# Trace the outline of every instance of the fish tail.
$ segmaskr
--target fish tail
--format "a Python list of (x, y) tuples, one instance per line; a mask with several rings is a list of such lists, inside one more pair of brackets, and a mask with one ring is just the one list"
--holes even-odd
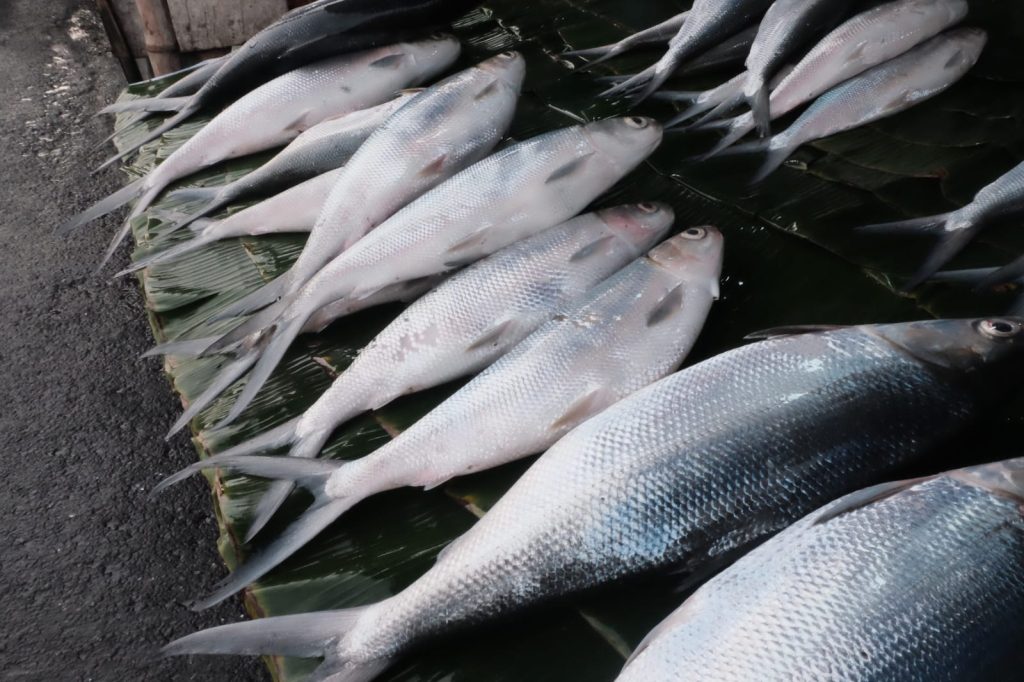
[(960, 252), (972, 239), (976, 230), (971, 228), (965, 228), (950, 232), (944, 233), (938, 246), (934, 249), (914, 275), (901, 289), (906, 292), (912, 291), (933, 275), (944, 265)]
[(274, 280), (227, 306), (211, 317), (209, 321), (214, 322), (228, 319), (263, 309), (272, 305), (280, 299), (289, 285), (289, 275), (285, 273)]
[(942, 232), (951, 214), (946, 213), (937, 215), (892, 222), (866, 225), (855, 228), (855, 231), (868, 234), (925, 234)]
[(976, 285), (981, 288), (980, 283), (984, 282), (990, 276), (998, 272), (999, 268), (995, 267), (987, 267), (985, 268), (977, 268), (957, 270), (949, 270), (936, 272), (928, 281), (935, 282)]
[(731, 147), (745, 135), (751, 129), (747, 126), (743, 126), (737, 121), (733, 122), (727, 134), (717, 142), (715, 146), (701, 157), (703, 161), (721, 154)]
[(179, 113), (169, 118), (156, 128), (148, 133), (143, 139), (126, 149), (109, 158), (93, 171), (98, 172), (111, 165), (129, 156), (138, 151), (141, 147), (158, 138), (192, 116), (199, 108), (195, 105), (190, 105), (181, 110)]
[(610, 99), (623, 96), (631, 96), (638, 91), (642, 91), (652, 82), (655, 77), (655, 67), (652, 66), (639, 73), (630, 76), (601, 93), (599, 96), (606, 99)]
[[(752, 178), (750, 184), (753, 185), (760, 183), (779, 168), (787, 160), (794, 150), (793, 146), (789, 144), (771, 145), (770, 143), (767, 148), (767, 155), (761, 167)], [(757, 143), (740, 147), (734, 147), (731, 151), (741, 152), (756, 148)]]
[(113, 114), (127, 112), (179, 112), (189, 105), (192, 99), (190, 95), (186, 97), (157, 97), (128, 100), (114, 103), (100, 110), (98, 114)]
[(763, 77), (750, 74), (747, 78), (744, 90), (744, 95), (750, 107), (759, 137), (769, 137), (771, 130), (771, 122), (769, 98), (769, 89)]
[(291, 299), (284, 299), (260, 311), (242, 323), (222, 335), (202, 353), (203, 357), (231, 352), (240, 345), (251, 349), (256, 347), (263, 338), (265, 330), (270, 327), (287, 308)]
[(96, 203), (89, 208), (57, 227), (55, 231), (60, 234), (65, 234), (109, 213), (134, 200), (147, 191), (146, 178), (140, 178)]
[(213, 343), (220, 338), (213, 336), (195, 339), (178, 340), (158, 345), (147, 351), (139, 357), (144, 358), (166, 356), (173, 356), (185, 358), (190, 358), (199, 357)]
[(153, 116), (147, 113), (140, 116), (131, 122), (120, 128), (115, 130), (100, 142), (91, 147), (90, 151), (97, 151), (116, 138), (133, 130), (141, 126), (149, 120)]
[(1020, 257), (1004, 267), (998, 268), (987, 274), (977, 285), (976, 290), (980, 291), (986, 289), (991, 288), (1010, 283), (1020, 283), (1024, 276), (1024, 257)]
[(311, 681), (352, 682), (370, 682), (385, 670), (391, 663), (387, 658), (358, 663), (340, 659), (336, 652), (338, 642), (357, 627), (362, 616), (372, 605), (350, 609), (326, 611), (280, 616), (218, 626), (197, 632), (174, 641), (164, 647), (162, 653), (167, 656), (198, 654), (275, 655), (325, 659), (312, 674)]
[(170, 248), (161, 250), (133, 261), (130, 266), (116, 274), (117, 278), (155, 265), (176, 259), (181, 256), (196, 250), (215, 241), (212, 236), (200, 235), (195, 238), (176, 245)]
[(258, 361), (259, 353), (254, 351), (250, 351), (232, 360), (222, 368), (199, 397), (192, 401), (184, 412), (170, 428), (165, 438), (169, 439), (189, 424), (191, 420), (211, 404), (226, 390), (245, 374)]
[(661, 90), (652, 97), (658, 100), (674, 102), (694, 102), (700, 98), (704, 93), (704, 91)]
[(173, 232), (192, 225), (196, 221), (206, 217), (230, 203), (231, 199), (222, 187), (197, 187), (179, 189), (169, 194), (168, 199), (176, 199), (180, 201), (202, 203), (202, 207), (188, 214), (177, 221), (167, 231)]
[(125, 220), (119, 231), (115, 234), (110, 243), (95, 271), (97, 274), (102, 271), (124, 241), (131, 233), (131, 224), (133, 218), (143, 213), (161, 193), (164, 187), (164, 183), (159, 183), (155, 186), (150, 186), (147, 190), (138, 200), (129, 215)]

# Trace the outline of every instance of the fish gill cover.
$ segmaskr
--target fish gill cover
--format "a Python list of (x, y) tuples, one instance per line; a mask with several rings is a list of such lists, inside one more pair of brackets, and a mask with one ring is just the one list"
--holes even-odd
[[(754, 188), (745, 181), (760, 163), (760, 156), (721, 158), (698, 164), (686, 160), (707, 150), (717, 138), (710, 134), (670, 134), (654, 158), (599, 201), (602, 207), (628, 201), (668, 201), (677, 212), (676, 229), (699, 224), (716, 224), (728, 238), (722, 295), (688, 364), (737, 346), (753, 330), (792, 324), (902, 321), (934, 315), (969, 316), (1002, 312), (1014, 301), (1013, 291), (980, 295), (955, 284), (928, 284), (912, 297), (897, 292), (902, 279), (912, 273), (933, 244), (931, 239), (857, 234), (854, 226), (950, 211), (968, 202), (977, 190), (1017, 164), (1024, 154), (1024, 73), (1017, 68), (1024, 25), (1024, 5), (976, 1), (965, 24), (986, 28), (991, 40), (978, 66), (948, 92), (897, 116), (802, 147), (785, 167)], [(429, 493), (404, 489), (364, 502), (244, 594), (252, 616), (277, 615), (362, 605), (393, 595), (422, 574), (446, 544), (469, 528), (530, 464), (526, 461), (455, 481)], [(405, 659), (379, 678), (388, 682), (442, 680), (613, 680), (630, 649), (680, 601), (680, 576), (664, 576), (539, 609), (521, 618), (441, 641)], [(457, 24), (466, 66), (507, 47), (524, 51), (530, 68), (512, 135), (517, 140), (572, 123), (570, 116), (592, 120), (622, 112), (622, 104), (597, 98), (603, 87), (593, 76), (636, 72), (650, 63), (659, 52), (638, 51), (603, 64), (588, 73), (575, 73), (561, 52), (611, 42), (676, 14), (686, 6), (663, 0), (624, 4), (614, 0), (492, 0)], [(302, 249), (304, 235), (226, 239), (182, 259), (141, 272), (150, 319), (159, 342), (214, 333), (217, 328), (192, 326), (286, 270)], [(208, 457), (305, 411), (355, 355), (402, 309), (394, 305), (362, 312), (296, 343), (252, 407), (214, 442), (195, 439), (201, 455)], [(452, 393), (458, 386), (449, 385), (400, 400), (337, 430), (324, 456), (349, 459), (368, 454)], [(241, 542), (265, 483), (248, 477), (210, 474), (221, 531), (220, 550), (231, 568), (246, 557)], [(1024, 250), (1024, 233), (1013, 224), (988, 229), (955, 264), (959, 267), (1003, 265)], [(189, 230), (166, 234), (182, 204), (166, 198), (131, 224), (139, 252), (189, 238)], [(1008, 406), (972, 439), (972, 450), (988, 461), (1012, 453), (1012, 432), (1024, 423), (1024, 405)], [(186, 360), (170, 357), (165, 366), (185, 403), (197, 397), (228, 357)], [(138, 177), (194, 134), (206, 119), (197, 118), (146, 147), (127, 172)], [(260, 165), (270, 154), (232, 161), (175, 186), (222, 184)], [(276, 680), (301, 680), (316, 662), (271, 657), (268, 661)], [(236, 385), (197, 419), (199, 430), (223, 418), (241, 387)], [(255, 543), (265, 542), (306, 504), (299, 492)], [(679, 80), (678, 89), (701, 90), (733, 74), (720, 72)], [(675, 111), (665, 103), (647, 102), (640, 111), (666, 120)], [(157, 123), (150, 122), (115, 139), (125, 149)], [(942, 455), (930, 462), (927, 473), (968, 463)], [(151, 94), (160, 84), (127, 89), (124, 99)]]

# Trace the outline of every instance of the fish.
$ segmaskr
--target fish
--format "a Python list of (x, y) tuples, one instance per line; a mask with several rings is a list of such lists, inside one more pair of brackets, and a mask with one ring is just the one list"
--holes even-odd
[(261, 309), (295, 293), (331, 261), (411, 201), (488, 155), (505, 135), (513, 119), (525, 74), (525, 60), (520, 53), (512, 51), (497, 55), (431, 86), (410, 100), (371, 135), (350, 160), (332, 190), (306, 244), (294, 265), (284, 274), (217, 314), (220, 319)]
[[(940, 243), (903, 288), (910, 290), (916, 288), (958, 253), (987, 225), (995, 220), (1024, 214), (1024, 163), (1016, 166), (980, 190), (969, 204), (954, 211), (938, 215), (902, 221), (862, 226), (857, 230), (864, 233), (902, 233), (936, 235), (940, 238)], [(1022, 270), (1019, 264), (1011, 266), (987, 281), (981, 286), (991, 286), (1015, 279)]]
[(845, 14), (850, 4), (850, 0), (775, 0), (769, 8), (759, 26), (758, 32), (745, 62), (747, 73), (743, 93), (749, 105), (759, 133), (763, 138), (770, 133), (769, 81), (782, 65), (807, 43), (831, 29)]
[[(268, 654), (323, 658), (317, 678), (369, 682), (411, 648), (435, 638), (558, 598), (661, 570), (680, 570), (763, 539), (838, 496), (888, 479), (896, 467), (914, 460), (1014, 388), (1024, 363), (1022, 319), (947, 320), (855, 327), (797, 334), (775, 329), (767, 339), (713, 357), (643, 388), (575, 428), (540, 457), (480, 521), (444, 549), (431, 569), (394, 597), (361, 607), (263, 619), (200, 631), (166, 645), (165, 654)], [(292, 460), (281, 467), (304, 467), (310, 479), (327, 479), (336, 465), (323, 460)]]
[(169, 480), (176, 481), (188, 474), (214, 467), (297, 482), (315, 491), (316, 502), (273, 541), (236, 570), (213, 594), (194, 603), (196, 609), (212, 606), (260, 578), (357, 503), (378, 493), (406, 486), (434, 489), (455, 477), (489, 469), (545, 450), (576, 426), (639, 389), (675, 370), (695, 343), (717, 295), (722, 261), (722, 234), (710, 227), (693, 227), (668, 240), (595, 287), (574, 306), (562, 311), (410, 428), (368, 456), (352, 462), (331, 462), (332, 474), (307, 480), (309, 460), (299, 458), (236, 456), (203, 461)]
[(448, 68), (459, 54), (459, 43), (451, 36), (414, 43), (400, 44), (331, 59), (295, 70), (256, 89), (227, 108), (152, 171), (71, 219), (58, 228), (58, 232), (66, 232), (81, 226), (133, 200), (135, 204), (121, 231), (115, 238), (104, 259), (104, 265), (130, 230), (130, 219), (144, 212), (170, 183), (220, 162), (286, 144), (306, 130), (326, 119), (379, 104), (391, 98), (395, 92), (433, 77)]
[[(691, 106), (668, 121), (665, 125), (666, 129), (678, 129), (681, 124), (701, 114), (705, 114), (693, 123), (693, 127), (698, 127), (704, 122), (736, 108), (745, 100), (744, 88), (749, 74), (745, 71), (714, 88), (687, 96), (687, 93), (679, 93), (675, 91), (664, 91), (654, 94), (655, 98), (673, 101), (691, 101)], [(775, 87), (791, 70), (792, 66), (788, 65), (781, 68), (771, 81), (770, 87)]]
[(584, 68), (590, 68), (634, 49), (645, 46), (665, 44), (675, 35), (685, 22), (688, 12), (682, 12), (656, 25), (633, 34), (617, 42), (592, 48), (568, 51), (563, 54), (564, 57), (581, 57), (591, 59)]
[(557, 130), (506, 147), (458, 174), (406, 206), (327, 265), (300, 289), (269, 307), (275, 316), (269, 323), (262, 317), (229, 333), (208, 350), (215, 353), (222, 345), (230, 345), (250, 334), (260, 337), (263, 353), (231, 411), (219, 426), (230, 424), (250, 404), (312, 311), (331, 301), (363, 298), (384, 286), (450, 271), (468, 265), (506, 246), (573, 217), (647, 158), (662, 141), (662, 128), (652, 119), (633, 116), (609, 119)]
[(1024, 459), (1018, 458), (912, 480), (883, 484), (858, 491), (816, 510), (706, 583), (648, 635), (617, 678), (618, 682), (676, 681), (709, 679), (723, 682), (753, 680), (991, 680), (1012, 678), (1020, 668), (1024, 631), (1019, 617), (1024, 605)]
[[(901, 55), (960, 21), (966, 16), (969, 8), (966, 0), (896, 0), (876, 7), (851, 18), (832, 31), (816, 44), (772, 90), (769, 100), (771, 120), (776, 120), (851, 78)], [(756, 127), (753, 113), (745, 114), (709, 127), (726, 129), (726, 136), (702, 158), (710, 158), (733, 144)]]
[(825, 93), (785, 131), (770, 138), (765, 146), (768, 157), (751, 182), (759, 182), (776, 170), (802, 144), (870, 123), (906, 110), (946, 90), (960, 80), (976, 63), (987, 41), (987, 34), (979, 28), (962, 28), (949, 31), (931, 39), (899, 57), (873, 68)]
[(690, 58), (713, 47), (722, 36), (738, 31), (747, 25), (760, 19), (773, 0), (695, 0), (686, 21), (670, 42), (668, 50), (656, 64), (625, 81), (602, 93), (602, 97), (610, 98), (624, 95), (632, 97), (639, 101), (645, 99), (659, 89), (678, 67)]
[(167, 198), (207, 202), (200, 210), (192, 212), (173, 226), (172, 231), (189, 225), (192, 221), (205, 217), (230, 204), (255, 197), (279, 192), (299, 183), (341, 167), (350, 159), (373, 132), (421, 90), (417, 89), (404, 92), (390, 101), (370, 108), (349, 113), (320, 123), (302, 133), (265, 164), (235, 181), (218, 187), (188, 188), (171, 192)]
[[(646, 203), (606, 209), (581, 216), (510, 245), (460, 272), (408, 308), (399, 318), (385, 328), (305, 413), (257, 437), (229, 449), (207, 461), (261, 453), (287, 445), (292, 457), (316, 457), (335, 429), (362, 412), (380, 409), (399, 397), (471, 375), (490, 365), (564, 308), (586, 295), (589, 290), (650, 248), (665, 235), (675, 217), (669, 205)], [(258, 515), (248, 529), (248, 540), (263, 526), (293, 487), (288, 481), (276, 483), (260, 502)]]
[(200, 219), (191, 225), (196, 228), (194, 238), (154, 252), (134, 260), (130, 266), (116, 275), (122, 276), (174, 260), (221, 240), (249, 236), (260, 236), (273, 234), (310, 232), (320, 215), (329, 195), (341, 176), (343, 169), (337, 169), (308, 180), (266, 200), (219, 220)]
[(140, 147), (202, 111), (231, 103), (276, 78), (321, 60), (413, 39), (456, 18), (476, 4), (476, 0), (317, 0), (312, 3), (292, 10), (250, 38), (239, 48), (231, 52), (227, 60), (207, 82), (191, 97), (137, 99), (133, 105), (108, 107), (113, 111), (136, 110), (148, 107), (176, 112), (142, 140), (103, 164), (108, 165), (137, 151)]

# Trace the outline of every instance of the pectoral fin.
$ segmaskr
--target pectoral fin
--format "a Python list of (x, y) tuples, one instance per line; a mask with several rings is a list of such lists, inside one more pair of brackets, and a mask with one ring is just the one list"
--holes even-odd
[(580, 249), (570, 257), (569, 262), (577, 262), (585, 260), (598, 254), (604, 251), (604, 249), (615, 241), (616, 237), (612, 235), (608, 235), (593, 242), (585, 246)]
[(546, 180), (544, 184), (550, 184), (570, 176), (579, 171), (594, 154), (594, 151), (573, 160), (554, 171)]
[(465, 349), (470, 352), (493, 346), (498, 346), (502, 339), (515, 332), (516, 327), (514, 319), (509, 319), (500, 322), (492, 326)]
[(647, 320), (646, 327), (652, 327), (670, 318), (681, 310), (683, 298), (682, 289), (682, 283), (671, 289), (658, 303), (650, 313)]
[(476, 259), (471, 256), (474, 249), (479, 249), (485, 243), (487, 235), (491, 228), (488, 226), (479, 229), (450, 247), (445, 254), (446, 259), (445, 264), (446, 267), (458, 267)]
[(448, 154), (446, 153), (440, 155), (433, 160), (420, 171), (420, 176), (427, 177), (438, 176), (444, 171), (446, 163), (448, 159)]
[(391, 69), (395, 69), (399, 67), (406, 56), (404, 53), (396, 53), (380, 58), (369, 64), (370, 68)]
[(847, 325), (794, 325), (790, 326), (782, 326), (754, 332), (744, 337), (744, 340), (755, 341), (805, 334), (819, 333), (847, 328)]
[(588, 392), (575, 401), (564, 413), (549, 426), (549, 430), (554, 431), (571, 428), (588, 419), (605, 408), (611, 400), (605, 388), (597, 388)]

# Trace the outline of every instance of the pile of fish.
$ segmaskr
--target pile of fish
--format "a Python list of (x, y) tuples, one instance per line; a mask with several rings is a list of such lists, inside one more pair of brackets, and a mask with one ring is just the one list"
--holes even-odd
[[(189, 334), (154, 349), (152, 355), (225, 358), (218, 373), (170, 431), (174, 434), (244, 380), (228, 414), (204, 435), (215, 434), (247, 412), (295, 339), (373, 305), (409, 302), (304, 413), (166, 478), (154, 493), (207, 469), (270, 479), (244, 540), (262, 537), (297, 487), (313, 499), (193, 608), (208, 608), (261, 579), (366, 498), (402, 487), (434, 489), (460, 476), (541, 455), (484, 518), (440, 553), (434, 566), (396, 596), (358, 608), (260, 619), (201, 631), (166, 645), (166, 654), (272, 654), (322, 659), (311, 680), (370, 682), (419, 644), (547, 602), (663, 571), (681, 571), (695, 581), (721, 570), (647, 637), (617, 678), (624, 681), (848, 679), (990, 679), (1019, 661), (1024, 641), (1024, 460), (1012, 460), (901, 483), (887, 483), (907, 467), (926, 465), (935, 450), (1017, 389), (1024, 366), (1024, 319), (937, 320), (880, 325), (787, 327), (754, 334), (748, 344), (683, 368), (719, 296), (725, 239), (714, 226), (675, 225), (674, 208), (658, 201), (588, 209), (659, 147), (664, 127), (649, 117), (625, 116), (574, 125), (518, 140), (508, 139), (527, 70), (523, 55), (508, 51), (453, 72), (461, 44), (449, 34), (430, 34), (475, 3), (439, 0), (316, 0), (265, 29), (231, 56), (204, 63), (155, 97), (115, 103), (109, 111), (138, 112), (133, 128), (163, 114), (147, 141), (201, 112), (213, 118), (154, 170), (65, 224), (71, 230), (133, 201), (128, 221), (151, 210), (172, 184), (230, 159), (278, 149), (269, 161), (228, 185), (171, 190), (184, 208), (163, 218), (176, 238), (157, 242), (124, 273), (190, 258), (219, 239), (307, 231), (306, 246), (287, 273), (221, 307)], [(721, 148), (812, 101), (792, 127), (763, 143), (773, 168), (801, 143), (893, 113), (949, 87), (974, 64), (986, 40), (981, 30), (949, 28), (967, 13), (964, 0), (896, 0), (843, 21), (851, 4), (840, 0), (697, 0), (691, 10), (614, 45), (576, 53), (602, 61), (639, 46), (670, 42), (661, 62), (613, 90), (649, 94), (680, 68), (701, 69), (744, 56), (748, 71), (717, 89), (690, 96), (694, 104), (679, 120), (727, 113), (746, 103), (752, 111), (716, 125), (729, 129)], [(469, 383), (369, 456), (348, 462), (319, 458), (336, 429), (363, 413), (461, 377)], [(957, 212), (890, 227), (944, 231), (947, 240), (922, 277), (929, 275), (988, 220), (1019, 211), (1019, 179), (1012, 172)], [(989, 282), (1024, 276), (1020, 261), (987, 276)], [(251, 199), (260, 202), (223, 218), (218, 211)], [(106, 258), (132, 229), (126, 220)]]

